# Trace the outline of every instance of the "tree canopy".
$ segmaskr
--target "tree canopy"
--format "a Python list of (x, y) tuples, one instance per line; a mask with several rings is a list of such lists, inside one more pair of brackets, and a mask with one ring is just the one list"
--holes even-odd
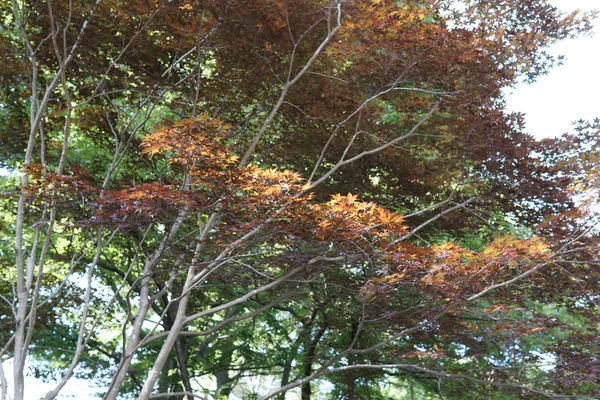
[(312, 399), (594, 398), (600, 390), (598, 223), (600, 122), (580, 121), (574, 132), (555, 139), (536, 140), (524, 131), (522, 115), (505, 112), (502, 90), (522, 81), (533, 81), (561, 61), (546, 52), (549, 44), (589, 32), (594, 14), (562, 13), (544, 0), (253, 0), (45, 0), (15, 0), (0, 4), (0, 162), (2, 166), (0, 208), (0, 400), (32, 398), (24, 379), (28, 374), (54, 383), (45, 400), (57, 398), (69, 380), (84, 377), (103, 399)]

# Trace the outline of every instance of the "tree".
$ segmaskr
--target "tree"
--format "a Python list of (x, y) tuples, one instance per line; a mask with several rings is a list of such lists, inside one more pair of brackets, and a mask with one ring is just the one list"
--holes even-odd
[[(303, 399), (314, 397), (324, 379), (335, 385), (331, 398), (378, 398), (402, 384), (440, 398), (478, 397), (493, 390), (504, 397), (590, 396), (597, 392), (597, 338), (598, 246), (593, 209), (574, 206), (579, 193), (590, 194), (596, 187), (598, 127), (589, 126), (585, 135), (538, 143), (523, 132), (519, 116), (504, 113), (501, 90), (522, 78), (532, 80), (558, 62), (543, 51), (552, 42), (589, 31), (591, 15), (564, 15), (543, 1), (306, 1), (262, 0), (31, 2), (15, 1), (0, 6), (3, 90), (0, 111), (3, 138), (2, 161), (13, 174), (3, 178), (2, 255), (3, 344), (0, 364), (12, 358), (13, 399), (25, 399), (25, 361), (32, 360), (38, 374), (58, 374), (57, 386), (44, 397), (53, 400), (73, 376), (95, 376), (105, 399), (274, 397), (296, 390)], [(8, 396), (5, 371), (1, 368), (2, 400)], [(255, 390), (252, 383), (274, 381)]]

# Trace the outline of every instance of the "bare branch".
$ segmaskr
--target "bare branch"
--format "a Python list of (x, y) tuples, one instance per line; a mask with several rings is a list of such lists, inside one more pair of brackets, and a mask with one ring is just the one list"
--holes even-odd
[[(416, 227), (410, 230), (410, 232), (395, 240), (391, 243), (394, 244), (406, 240), (415, 235), (417, 232), (438, 219), (458, 209), (466, 208), (466, 205), (476, 200), (475, 198), (470, 198), (447, 209), (443, 211), (438, 213), (434, 216)], [(441, 203), (435, 204), (436, 207), (445, 203), (451, 201), (448, 199)]]
[(254, 136), (249, 146), (239, 164), (238, 168), (245, 166), (249, 163), (253, 153), (258, 143), (269, 127), (284, 101), (290, 88), (295, 85), (298, 81), (309, 69), (337, 32), (341, 26), (341, 2), (337, 3), (337, 25), (332, 29), (328, 33), (309, 59), (303, 66), (297, 74), (292, 78), (292, 71), (296, 48), (300, 40), (295, 44), (290, 57), (290, 64), (288, 74), (288, 78), (286, 82), (283, 86), (278, 100), (265, 120), (259, 130)]
[(437, 104), (429, 110), (429, 111), (419, 122), (412, 127), (410, 131), (382, 145), (372, 149), (364, 151), (348, 159), (341, 158), (332, 168), (318, 179), (310, 184), (305, 190), (306, 191), (312, 190), (315, 187), (322, 183), (342, 167), (358, 160), (363, 157), (380, 152), (397, 143), (410, 137), (415, 134), (420, 127), (425, 122), (434, 114), (437, 109)]

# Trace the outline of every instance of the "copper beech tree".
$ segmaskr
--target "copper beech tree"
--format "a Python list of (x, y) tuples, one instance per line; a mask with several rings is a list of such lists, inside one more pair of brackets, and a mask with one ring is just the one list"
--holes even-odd
[(533, 81), (559, 61), (544, 51), (553, 42), (590, 31), (590, 14), (564, 14), (543, 0), (463, 1), (435, 0), (339, 0), (15, 1), (0, 4), (1, 154), (4, 167), (1, 224), (0, 400), (40, 396), (25, 380), (31, 374), (53, 384), (44, 399), (58, 398), (70, 379), (88, 378), (91, 392), (104, 399), (339, 398), (591, 398), (599, 392), (597, 218), (594, 207), (598, 189), (598, 123), (582, 123), (574, 134), (538, 142), (524, 133), (520, 115), (505, 113), (501, 90), (521, 80)]

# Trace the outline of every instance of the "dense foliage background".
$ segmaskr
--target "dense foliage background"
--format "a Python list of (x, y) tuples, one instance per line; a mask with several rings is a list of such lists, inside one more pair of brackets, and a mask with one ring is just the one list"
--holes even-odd
[(599, 283), (597, 213), (600, 126), (597, 121), (581, 122), (573, 135), (538, 141), (523, 132), (521, 116), (504, 112), (502, 90), (521, 80), (532, 81), (559, 62), (544, 51), (553, 42), (588, 32), (593, 15), (563, 14), (543, 0), (462, 1), (440, 0), (175, 0), (48, 0), (41, 2), (15, 0), (0, 4), (0, 162), (3, 167), (0, 179), (0, 399), (27, 399), (26, 373), (57, 384), (44, 398), (54, 399), (73, 376), (87, 379), (101, 397), (150, 399), (320, 398), (337, 399), (593, 398), (599, 392), (598, 303)]

